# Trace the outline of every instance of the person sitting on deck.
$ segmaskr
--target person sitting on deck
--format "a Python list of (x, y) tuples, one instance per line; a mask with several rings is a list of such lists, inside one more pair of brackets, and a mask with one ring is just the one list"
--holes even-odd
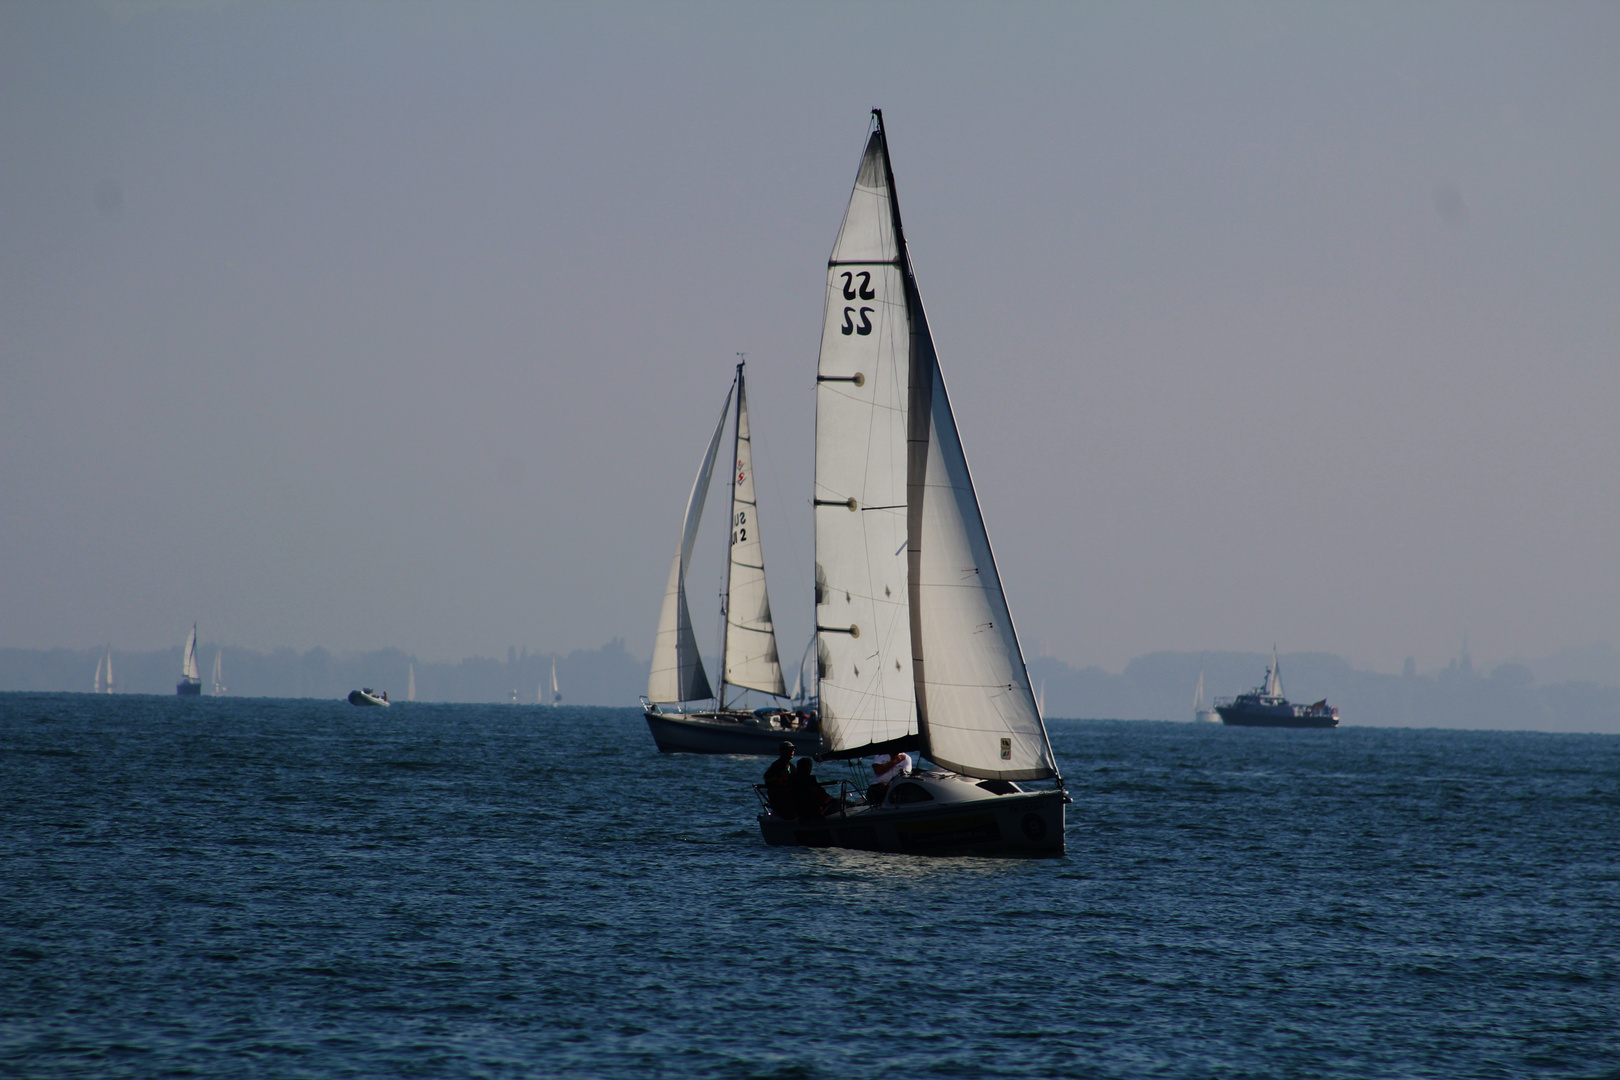
[(874, 758), (873, 764), (874, 782), (867, 790), (867, 802), (873, 806), (880, 806), (885, 798), (891, 780), (910, 774), (913, 762), (909, 754), (902, 752), (896, 755), (879, 755)]
[(817, 820), (825, 816), (829, 806), (834, 801), (821, 786), (813, 771), (814, 761), (807, 757), (799, 760), (790, 782), (791, 811), (789, 816), (796, 816), (803, 820)]
[(778, 758), (768, 767), (764, 774), (767, 802), (772, 812), (780, 816), (790, 816), (793, 808), (790, 787), (793, 771), (794, 744), (788, 740), (783, 740), (780, 745)]

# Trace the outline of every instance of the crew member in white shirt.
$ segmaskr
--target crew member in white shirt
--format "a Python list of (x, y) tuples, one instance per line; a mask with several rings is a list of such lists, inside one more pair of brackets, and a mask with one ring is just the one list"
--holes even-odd
[(895, 755), (882, 754), (875, 757), (872, 766), (874, 774), (874, 781), (867, 791), (867, 800), (870, 805), (875, 806), (881, 805), (885, 798), (891, 781), (909, 774), (912, 768), (913, 760), (909, 754), (902, 752)]

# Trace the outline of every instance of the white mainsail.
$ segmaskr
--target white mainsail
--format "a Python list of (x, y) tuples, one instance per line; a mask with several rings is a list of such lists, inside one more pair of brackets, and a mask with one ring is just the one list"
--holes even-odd
[(200, 675), (196, 659), (197, 630), (195, 622), (189, 633), (184, 652), (182, 671), (182, 678), (187, 682), (200, 683)]
[(931, 762), (970, 776), (1013, 780), (1051, 778), (1058, 774), (1005, 598), (904, 243), (880, 114), (874, 124), (829, 267), (827, 305), (818, 378), (816, 485), (817, 613), (824, 745), (842, 758), (912, 741)]
[(408, 668), (408, 679), (406, 700), (413, 703), (416, 699), (416, 686), (414, 676), (414, 664), (410, 664)]
[(100, 694), (103, 689), (103, 668), (104, 660), (98, 657), (98, 666), (95, 675), (94, 688), (93, 693)]
[(110, 694), (114, 693), (113, 661), (109, 645), (106, 657), (106, 693)]
[(735, 430), (735, 460), (731, 480), (732, 492), (723, 683), (784, 697), (786, 689), (779, 658), (767, 588), (757, 507), (743, 364), (737, 364), (737, 412)]
[(712, 690), (703, 667), (694, 634), (686, 596), (685, 580), (718, 449), (730, 406), (730, 389), (691, 491), (683, 522), (682, 536), (672, 563), (654, 646), (647, 695), (651, 702), (682, 702), (711, 697)]
[(560, 705), (562, 698), (561, 696), (556, 667), (556, 657), (553, 653), (551, 668), (551, 705), (555, 707)]
[(212, 691), (215, 696), (219, 696), (225, 694), (225, 688), (222, 682), (222, 648), (217, 648), (211, 675)]
[(816, 555), (815, 588), (823, 748), (850, 756), (862, 749), (917, 741), (907, 557), (907, 428), (911, 333), (901, 249), (881, 128), (871, 133), (828, 267), (823, 332), (817, 380), (814, 510)]
[(1265, 688), (1265, 697), (1282, 697), (1284, 693), (1280, 673), (1277, 650), (1274, 644), (1272, 663), (1267, 673)]

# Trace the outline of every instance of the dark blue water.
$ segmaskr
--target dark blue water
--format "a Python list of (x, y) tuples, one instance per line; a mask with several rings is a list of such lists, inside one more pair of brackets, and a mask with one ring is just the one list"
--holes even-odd
[(1074, 794), (1065, 860), (948, 860), (764, 847), (751, 818), (757, 760), (658, 756), (635, 711), (415, 705), (364, 711), (343, 703), (0, 694), (0, 1074), (48, 1077), (274, 1076), (1027, 1077), (1620, 1077), (1620, 739), (1602, 736), (1359, 729), (1283, 732), (1169, 724), (1054, 722), (1053, 737)]

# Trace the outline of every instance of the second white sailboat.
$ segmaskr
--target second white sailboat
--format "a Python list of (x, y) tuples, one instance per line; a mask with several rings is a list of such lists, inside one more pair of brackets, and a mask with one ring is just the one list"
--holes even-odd
[[(728, 690), (752, 690), (782, 699), (786, 696), (768, 595), (757, 509), (744, 366), (741, 362), (703, 459), (688, 500), (680, 542), (672, 565), (655, 643), (647, 694), (643, 700), (645, 719), (660, 751), (730, 754), (775, 754), (784, 740), (791, 741), (800, 752), (813, 753), (822, 745), (812, 717), (786, 708), (741, 709), (727, 699)], [(721, 649), (721, 677), (717, 693), (712, 689), (699, 654), (687, 600), (687, 574), (708, 489), (733, 400), (736, 404), (728, 545), (727, 582)], [(711, 708), (686, 712), (684, 704), (708, 699)], [(662, 708), (660, 703), (675, 704), (675, 709)]]

